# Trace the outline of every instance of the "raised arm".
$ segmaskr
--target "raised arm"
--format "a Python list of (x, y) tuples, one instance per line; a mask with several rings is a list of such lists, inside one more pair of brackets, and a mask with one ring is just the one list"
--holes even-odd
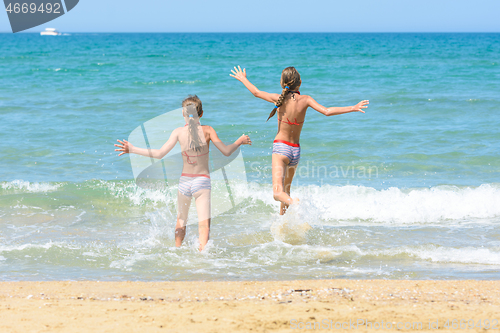
[(229, 74), (230, 76), (235, 78), (239, 81), (242, 82), (245, 86), (254, 96), (262, 99), (272, 103), (276, 103), (281, 95), (278, 94), (274, 94), (263, 91), (261, 91), (246, 78), (246, 69), (241, 70), (240, 66), (236, 67), (233, 68), (235, 69), (230, 71), (234, 74)]
[(243, 135), (239, 138), (232, 144), (226, 146), (219, 138), (216, 132), (211, 126), (209, 130), (210, 138), (210, 139), (214, 144), (221, 152), (223, 155), (228, 156), (235, 152), (240, 145), (247, 144), (251, 145), (252, 143), (248, 135)]
[(331, 107), (327, 108), (323, 106), (313, 99), (312, 97), (308, 96), (308, 107), (310, 107), (326, 116), (331, 116), (336, 115), (353, 112), (359, 112), (366, 113), (363, 109), (367, 108), (369, 102), (368, 100), (364, 100), (360, 102), (354, 106), (340, 107)]
[(148, 149), (136, 147), (126, 140), (120, 141), (122, 140), (116, 140), (121, 144), (115, 144), (116, 147), (120, 148), (114, 150), (122, 152), (118, 156), (128, 153), (132, 153), (140, 155), (157, 159), (161, 159), (173, 149), (178, 140), (178, 131), (177, 129), (173, 131), (168, 140), (160, 149)]

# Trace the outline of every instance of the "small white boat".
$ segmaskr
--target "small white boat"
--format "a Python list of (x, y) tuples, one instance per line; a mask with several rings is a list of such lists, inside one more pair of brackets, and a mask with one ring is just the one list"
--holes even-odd
[(40, 35), (45, 36), (55, 36), (62, 35), (56, 29), (52, 28), (46, 28), (44, 32), (43, 30), (40, 34)]

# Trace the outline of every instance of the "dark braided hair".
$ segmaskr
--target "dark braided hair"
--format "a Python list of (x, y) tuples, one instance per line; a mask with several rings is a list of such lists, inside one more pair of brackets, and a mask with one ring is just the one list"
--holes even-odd
[(275, 106), (271, 112), (266, 122), (272, 117), (274, 116), (279, 107), (283, 105), (286, 96), (290, 91), (294, 91), (300, 86), (301, 82), (300, 75), (297, 70), (293, 67), (286, 67), (282, 72), (281, 78), (281, 82), (283, 90), (278, 100), (275, 104)]

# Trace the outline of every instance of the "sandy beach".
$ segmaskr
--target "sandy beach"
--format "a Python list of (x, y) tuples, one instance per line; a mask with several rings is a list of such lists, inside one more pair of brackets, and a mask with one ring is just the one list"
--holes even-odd
[(2, 282), (0, 290), (0, 332), (223, 332), (278, 332), (295, 331), (300, 329), (341, 331), (352, 330), (363, 332), (374, 330), (427, 331), (435, 328), (451, 332), (462, 331), (475, 332), (494, 331), (500, 329), (500, 281), (435, 281), (375, 280), (310, 280), (306, 281), (228, 282), (93, 282), (81, 281), (43, 282)]

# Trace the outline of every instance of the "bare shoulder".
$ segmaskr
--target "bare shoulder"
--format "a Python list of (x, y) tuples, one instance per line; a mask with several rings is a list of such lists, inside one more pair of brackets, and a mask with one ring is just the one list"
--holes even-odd
[(311, 101), (313, 101), (312, 97), (308, 95), (300, 95), (297, 99), (299, 106), (301, 109), (305, 107), (306, 109), (311, 103)]
[(304, 101), (307, 105), (308, 106), (313, 106), (318, 103), (312, 96), (308, 95), (304, 95)]
[(207, 125), (202, 125), (202, 129), (204, 134), (209, 138), (210, 138), (214, 135), (212, 134), (216, 131), (211, 126)]

